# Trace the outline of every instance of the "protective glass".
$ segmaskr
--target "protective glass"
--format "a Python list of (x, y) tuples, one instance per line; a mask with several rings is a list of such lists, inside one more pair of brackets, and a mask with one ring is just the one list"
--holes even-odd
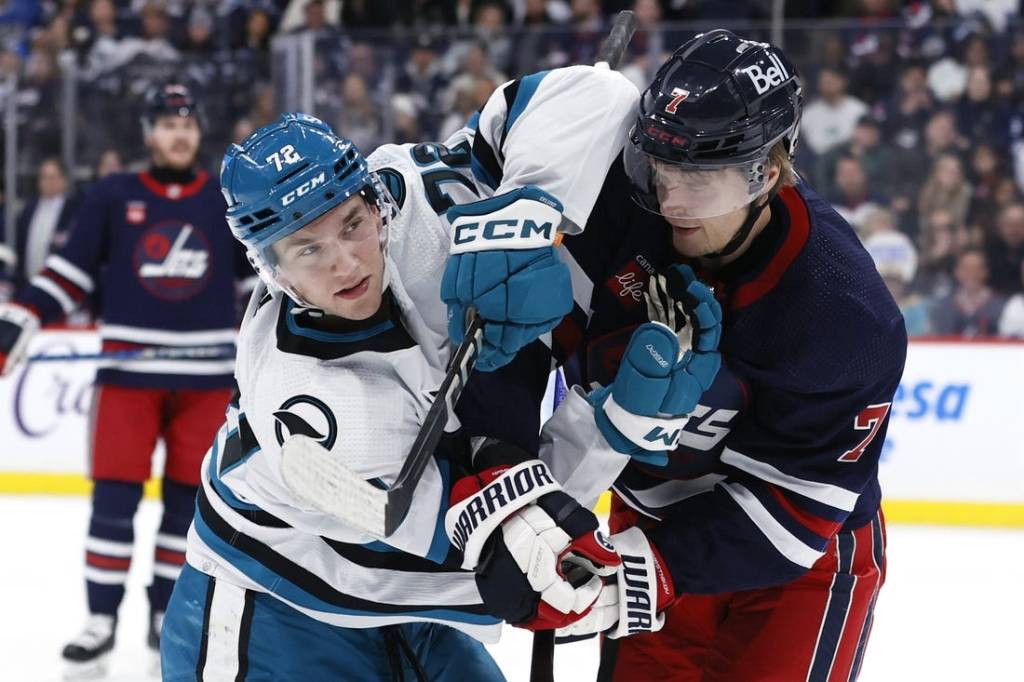
[[(309, 303), (299, 295), (292, 283), (304, 281), (329, 275), (333, 265), (348, 252), (367, 240), (376, 237), (382, 249), (386, 251), (390, 223), (399, 214), (399, 208), (387, 189), (375, 174), (371, 174), (371, 184), (377, 195), (376, 207), (379, 211), (379, 231), (377, 215), (371, 210), (360, 211), (356, 217), (339, 226), (340, 232), (331, 230), (332, 236), (328, 238), (303, 240), (300, 235), (302, 228), (288, 236), (299, 235), (300, 239), (292, 239), (283, 255), (273, 248), (277, 242), (258, 249), (249, 249), (247, 255), (254, 268), (270, 289), (278, 289), (289, 295), (296, 303), (308, 307)], [(389, 283), (385, 272), (384, 287)]]
[(704, 166), (669, 162), (657, 159), (636, 148), (633, 144), (627, 144), (623, 155), (625, 170), (633, 185), (635, 199), (644, 209), (667, 218), (677, 220), (711, 218), (731, 213), (748, 205), (767, 190), (766, 176), (767, 158), (731, 165)]

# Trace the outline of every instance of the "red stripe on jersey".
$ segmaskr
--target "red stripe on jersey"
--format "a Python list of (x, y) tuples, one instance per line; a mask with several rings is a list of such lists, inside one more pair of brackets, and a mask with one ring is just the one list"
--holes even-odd
[(155, 561), (175, 565), (183, 565), (185, 562), (185, 553), (157, 547), (155, 551)]
[(103, 569), (125, 571), (129, 570), (131, 562), (131, 557), (110, 557), (90, 552), (86, 552), (86, 563), (91, 566)]
[(113, 340), (103, 340), (102, 345), (102, 352), (109, 352), (131, 350), (140, 350), (148, 347), (147, 345), (130, 342)]
[[(204, 170), (199, 170), (195, 179), (191, 182), (185, 185), (175, 184), (163, 184), (156, 180), (152, 175), (145, 171), (139, 173), (138, 176), (141, 182), (150, 190), (160, 196), (168, 199), (175, 200), (183, 199), (197, 194), (202, 188), (210, 175)], [(172, 191), (171, 188), (177, 188)]]
[(737, 288), (731, 299), (731, 309), (736, 310), (748, 306), (772, 290), (803, 248), (808, 238), (810, 227), (809, 212), (802, 198), (794, 188), (786, 187), (778, 193), (789, 214), (789, 231), (782, 245), (761, 273), (753, 280)]
[(824, 539), (830, 539), (841, 527), (841, 522), (825, 519), (801, 509), (792, 503), (778, 487), (771, 484), (767, 484), (772, 495), (782, 508), (792, 517), (809, 530)]
[(85, 291), (50, 268), (46, 268), (40, 274), (54, 282), (56, 284), (77, 302), (85, 298)]

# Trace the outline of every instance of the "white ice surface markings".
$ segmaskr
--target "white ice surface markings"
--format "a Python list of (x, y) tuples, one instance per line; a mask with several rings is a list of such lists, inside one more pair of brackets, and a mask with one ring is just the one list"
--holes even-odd
[[(1024, 606), (1024, 532), (895, 526), (889, 527), (889, 576), (879, 598), (874, 629), (860, 682), (885, 682), (916, 679), (935, 681), (981, 680), (998, 682), (1021, 679), (1017, 658), (1020, 613)], [(88, 522), (88, 504), (86, 498), (0, 497), (4, 559), (0, 566), (0, 680), (7, 682), (57, 682), (61, 677), (60, 647), (83, 625), (85, 613), (82, 549)], [(117, 644), (111, 662), (110, 682), (139, 682), (147, 680), (146, 611), (145, 591), (152, 565), (152, 544), (159, 518), (159, 505), (145, 501), (136, 520), (136, 539), (145, 550), (138, 553), (129, 576), (127, 597), (122, 607)], [(531, 634), (508, 629), (501, 643), (490, 648), (510, 682), (527, 682)], [(576, 682), (593, 679), (597, 667), (595, 643), (587, 642), (557, 648), (555, 679)]]

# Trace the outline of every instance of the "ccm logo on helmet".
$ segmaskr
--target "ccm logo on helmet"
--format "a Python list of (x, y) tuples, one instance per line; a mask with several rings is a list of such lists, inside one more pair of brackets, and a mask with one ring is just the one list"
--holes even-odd
[(287, 206), (298, 198), (304, 196), (317, 187), (326, 184), (326, 173), (322, 171), (319, 175), (305, 182), (294, 190), (284, 195), (282, 199), (282, 205)]
[(759, 64), (755, 64), (748, 67), (743, 70), (751, 80), (758, 94), (762, 95), (772, 88), (785, 82), (790, 76), (790, 75), (775, 52), (768, 51), (768, 58), (774, 64), (763, 70)]

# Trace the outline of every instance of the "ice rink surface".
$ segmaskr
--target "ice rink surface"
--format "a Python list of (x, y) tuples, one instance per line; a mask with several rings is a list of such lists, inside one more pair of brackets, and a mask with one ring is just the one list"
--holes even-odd
[[(861, 677), (862, 682), (884, 682), (909, 680), (991, 682), (1024, 681), (1021, 656), (1024, 604), (1024, 531), (889, 526), (889, 575), (876, 609), (876, 622)], [(83, 547), (89, 512), (86, 498), (0, 497), (0, 513), (4, 554), (0, 569), (0, 679), (4, 682), (54, 682), (61, 679), (60, 651), (65, 641), (74, 635), (84, 622)], [(145, 585), (149, 582), (152, 542), (158, 522), (159, 504), (146, 501), (136, 519), (136, 538), (142, 547), (132, 569), (108, 681), (139, 682), (155, 679), (147, 676)], [(510, 682), (526, 682), (529, 670), (530, 634), (507, 629), (501, 643), (490, 648)], [(596, 644), (586, 642), (557, 648), (556, 679), (574, 682), (593, 679), (596, 668)]]

